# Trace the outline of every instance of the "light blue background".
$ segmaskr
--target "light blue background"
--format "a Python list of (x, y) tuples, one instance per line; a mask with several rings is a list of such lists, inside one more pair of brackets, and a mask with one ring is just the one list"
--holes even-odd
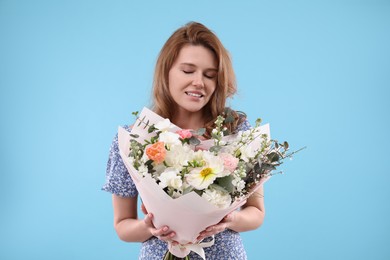
[(0, 107), (1, 122), (0, 259), (137, 259), (139, 244), (124, 243), (118, 239), (113, 228), (111, 196), (99, 190), (104, 182), (108, 150), (118, 125), (132, 123), (131, 113), (148, 104), (154, 64), (160, 48), (174, 30), (191, 20), (202, 22), (215, 31), (232, 55), (240, 93), (230, 102), (233, 107), (247, 112), (251, 123), (258, 117), (271, 124), (273, 137), (282, 140), (287, 139), (294, 148), (309, 147), (283, 166), (286, 174), (276, 176), (265, 185), (266, 221), (260, 229), (242, 234), (250, 259), (390, 259), (390, 226), (389, 155), (390, 19), (390, 1), (384, 1), (230, 1), (16, 1), (0, 0)]

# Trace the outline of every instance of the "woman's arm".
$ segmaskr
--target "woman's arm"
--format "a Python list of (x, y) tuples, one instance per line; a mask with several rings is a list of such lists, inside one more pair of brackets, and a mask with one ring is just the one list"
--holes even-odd
[(264, 191), (262, 185), (250, 196), (240, 211), (235, 211), (229, 214), (219, 223), (215, 225), (209, 227), (204, 230), (200, 234), (197, 239), (201, 240), (206, 237), (214, 235), (223, 231), (227, 228), (237, 232), (242, 232), (256, 229), (262, 225), (265, 215), (264, 199), (263, 198)]
[(151, 237), (155, 236), (162, 240), (167, 241), (171, 239), (175, 234), (174, 232), (170, 232), (165, 234), (168, 229), (167, 225), (157, 230), (154, 226), (152, 222), (153, 215), (149, 212), (143, 220), (138, 219), (137, 212), (137, 197), (126, 197), (126, 198), (114, 195), (112, 197), (114, 212), (114, 227), (120, 239), (127, 242), (141, 242), (145, 241)]
[(231, 217), (230, 215), (231, 220), (227, 222), (226, 228), (228, 228), (237, 232), (242, 232), (256, 229), (262, 225), (265, 216), (264, 197), (264, 192), (263, 187), (261, 187), (253, 193), (248, 199), (241, 210), (233, 213)]

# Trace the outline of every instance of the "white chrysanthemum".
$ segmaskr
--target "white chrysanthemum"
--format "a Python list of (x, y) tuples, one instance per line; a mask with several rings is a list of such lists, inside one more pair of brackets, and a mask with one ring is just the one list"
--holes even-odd
[(165, 119), (161, 121), (160, 121), (153, 126), (162, 132), (169, 131), (173, 126), (170, 121), (169, 119)]
[(222, 177), (226, 176), (230, 173), (224, 170), (224, 161), (219, 157), (214, 155), (214, 154), (207, 151), (203, 151), (203, 158), (204, 166), (196, 168), (190, 171), (186, 178), (187, 182), (191, 185), (196, 189), (201, 190), (207, 188), (211, 184), (212, 184), (217, 177)]
[(185, 146), (181, 145), (174, 145), (169, 148), (171, 149), (167, 151), (166, 154), (165, 160), (166, 164), (179, 170), (181, 170), (184, 165), (187, 165), (187, 163), (190, 159), (192, 156), (193, 150), (191, 150), (187, 145), (183, 145)]
[(223, 209), (229, 207), (231, 203), (231, 198), (228, 192), (219, 189), (215, 189), (211, 188), (206, 190), (205, 191), (202, 195), (202, 197), (219, 208)]
[(160, 181), (159, 185), (163, 188), (168, 187), (170, 187), (176, 189), (181, 189), (182, 187), (182, 181), (180, 176), (180, 172), (173, 168), (168, 168), (163, 172), (162, 172), (160, 176), (158, 178)]
[(180, 136), (178, 134), (170, 132), (164, 132), (159, 135), (159, 141), (163, 142), (163, 143), (169, 147), (171, 147), (173, 145), (181, 145)]

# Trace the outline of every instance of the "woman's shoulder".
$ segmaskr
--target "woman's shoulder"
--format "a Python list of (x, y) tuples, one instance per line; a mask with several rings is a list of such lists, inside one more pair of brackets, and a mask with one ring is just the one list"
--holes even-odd
[(245, 131), (251, 128), (251, 125), (247, 118), (246, 117), (242, 119), (237, 126), (237, 131)]
[(234, 113), (236, 114), (236, 118), (237, 122), (236, 125), (236, 131), (243, 131), (247, 130), (251, 128), (250, 122), (248, 121), (246, 113), (242, 111), (235, 110)]

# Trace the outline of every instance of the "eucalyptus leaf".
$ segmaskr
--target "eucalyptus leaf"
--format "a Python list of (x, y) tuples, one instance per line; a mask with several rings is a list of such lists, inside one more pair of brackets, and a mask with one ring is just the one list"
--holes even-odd
[(201, 136), (205, 134), (206, 130), (205, 128), (200, 128), (196, 131), (196, 135), (197, 135)]
[(218, 153), (221, 149), (223, 147), (219, 146), (214, 146), (210, 147), (209, 151), (211, 152)]
[(269, 162), (274, 162), (279, 161), (279, 157), (278, 153), (274, 152), (269, 153), (271, 154), (267, 154), (267, 158), (271, 161)]
[(200, 140), (193, 136), (189, 139), (189, 144), (192, 145), (196, 146), (200, 144)]
[(254, 166), (253, 170), (258, 174), (261, 174), (262, 168), (259, 163), (256, 163)]
[(157, 127), (156, 129), (154, 125), (150, 125), (152, 126), (149, 126), (148, 131), (148, 133), (152, 133), (153, 131), (157, 129)]
[(220, 178), (217, 179), (218, 184), (227, 191), (229, 192), (233, 192), (234, 190), (234, 185), (232, 184), (233, 176), (231, 175), (230, 175)]

